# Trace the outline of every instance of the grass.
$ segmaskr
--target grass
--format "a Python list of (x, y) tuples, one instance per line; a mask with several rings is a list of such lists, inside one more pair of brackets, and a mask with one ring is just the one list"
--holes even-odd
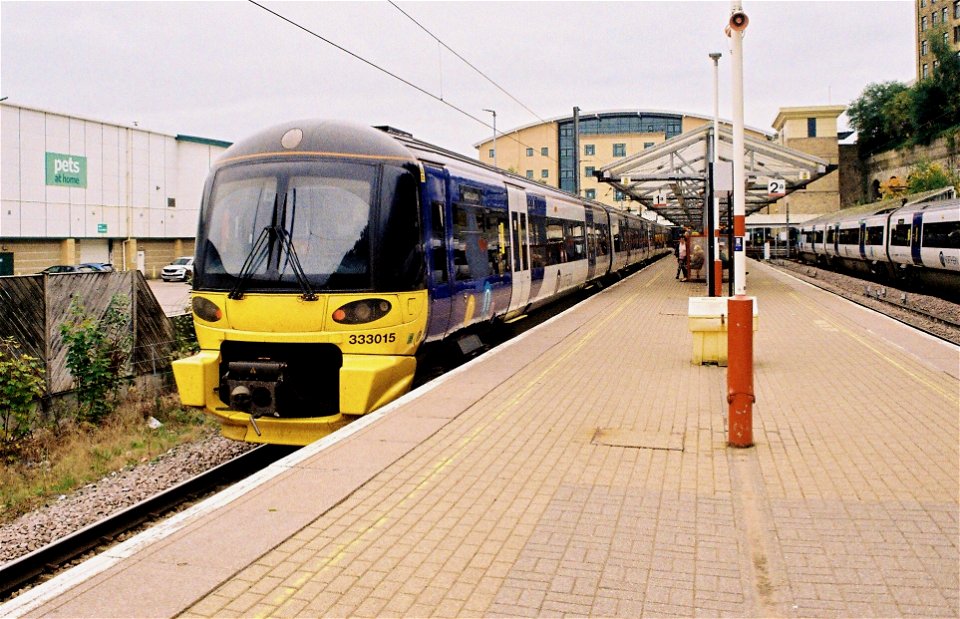
[[(38, 508), (60, 496), (117, 471), (151, 460), (176, 445), (197, 440), (214, 432), (217, 426), (200, 412), (180, 407), (175, 394), (148, 395), (131, 390), (126, 399), (104, 423), (98, 426), (61, 424), (58, 430), (38, 429), (27, 439), (0, 447), (0, 523), (8, 522), (23, 514)], [(152, 416), (164, 424), (152, 430), (145, 421)]]

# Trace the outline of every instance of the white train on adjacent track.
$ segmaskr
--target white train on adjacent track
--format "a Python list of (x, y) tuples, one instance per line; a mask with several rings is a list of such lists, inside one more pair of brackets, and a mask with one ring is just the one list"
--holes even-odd
[(872, 210), (857, 209), (850, 212), (838, 211), (807, 221), (799, 228), (798, 253), (802, 260), (871, 274), (881, 279), (910, 282), (915, 285), (934, 286), (955, 301), (960, 297), (960, 199), (950, 199), (897, 206), (881, 205)]

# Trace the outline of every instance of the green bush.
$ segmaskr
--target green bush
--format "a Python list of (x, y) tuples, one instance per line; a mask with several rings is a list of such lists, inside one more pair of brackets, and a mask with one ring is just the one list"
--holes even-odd
[(118, 400), (120, 389), (132, 380), (128, 365), (132, 350), (131, 315), (129, 298), (118, 294), (112, 298), (102, 318), (96, 320), (89, 316), (79, 300), (74, 299), (70, 307), (71, 319), (60, 325), (61, 334), (68, 350), (66, 364), (73, 377), (78, 406), (77, 417), (80, 422), (97, 423), (114, 410)]
[(43, 365), (35, 358), (21, 352), (19, 344), (11, 337), (0, 339), (0, 423), (2, 423), (2, 440), (13, 440), (24, 437), (32, 431), (36, 421), (36, 413), (39, 401), (44, 393), (45, 385)]

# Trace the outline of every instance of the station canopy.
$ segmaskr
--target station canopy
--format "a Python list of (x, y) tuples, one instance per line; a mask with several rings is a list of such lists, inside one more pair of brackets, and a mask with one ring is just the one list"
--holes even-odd
[[(597, 179), (611, 185), (656, 214), (674, 224), (699, 229), (704, 228), (704, 213), (713, 129), (713, 124), (707, 124), (603, 167), (595, 172)], [(744, 142), (744, 166), (747, 180), (745, 214), (749, 216), (785, 195), (802, 188), (836, 168), (823, 159), (767, 140), (761, 140), (746, 134)], [(728, 179), (732, 166), (722, 164), (733, 160), (733, 137), (731, 124), (721, 123), (718, 135), (719, 168), (726, 167)], [(770, 182), (779, 179), (782, 193), (770, 195)], [(726, 209), (721, 209), (721, 225), (727, 222)], [(732, 180), (727, 180), (728, 186), (732, 186)]]

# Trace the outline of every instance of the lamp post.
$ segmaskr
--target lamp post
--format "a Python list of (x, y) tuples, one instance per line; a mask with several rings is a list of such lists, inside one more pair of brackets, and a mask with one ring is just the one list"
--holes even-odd
[(718, 78), (718, 63), (721, 53), (710, 53), (709, 57), (713, 60), (714, 116), (711, 151), (710, 193), (712, 200), (709, 223), (710, 248), (712, 249), (710, 258), (713, 264), (706, 271), (713, 276), (708, 278), (708, 296), (721, 296), (722, 290), (722, 264), (720, 260), (719, 241), (719, 196), (717, 195), (715, 179), (717, 171), (718, 155), (719, 107)]
[(497, 115), (495, 110), (486, 108), (482, 111), (488, 112), (492, 114), (493, 122), (493, 140), (494, 162), (494, 167), (498, 167), (497, 162), (497, 158), (496, 139), (497, 135), (496, 126), (496, 117)]

